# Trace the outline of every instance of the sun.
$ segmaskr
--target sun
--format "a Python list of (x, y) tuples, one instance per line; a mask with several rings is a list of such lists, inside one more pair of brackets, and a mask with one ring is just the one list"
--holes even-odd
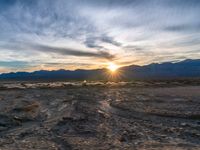
[(119, 67), (119, 66), (111, 62), (112, 63), (109, 63), (107, 67), (111, 72), (115, 72)]

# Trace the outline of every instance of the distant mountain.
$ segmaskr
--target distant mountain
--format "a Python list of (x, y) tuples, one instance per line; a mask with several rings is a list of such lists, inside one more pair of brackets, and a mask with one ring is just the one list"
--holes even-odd
[(148, 79), (158, 79), (179, 78), (196, 77), (200, 77), (200, 59), (193, 60), (189, 59), (183, 61), (174, 63), (170, 62), (160, 63), (162, 64), (154, 63), (149, 65), (141, 66), (130, 66), (121, 68), (124, 73), (125, 71), (126, 77), (127, 78)]
[[(188, 59), (183, 61), (174, 63), (172, 62), (160, 63), (155, 63), (143, 66), (139, 66), (133, 65), (120, 68), (119, 69), (119, 74), (118, 79), (124, 80), (141, 79), (158, 79), (179, 78), (196, 77), (200, 77), (200, 59), (194, 60)], [(110, 76), (107, 69), (84, 70), (79, 69), (74, 71), (66, 70), (46, 71), (44, 70), (32, 72), (31, 73), (27, 72), (5, 73), (1, 74), (0, 77), (1, 80), (55, 80), (106, 80), (110, 78)]]

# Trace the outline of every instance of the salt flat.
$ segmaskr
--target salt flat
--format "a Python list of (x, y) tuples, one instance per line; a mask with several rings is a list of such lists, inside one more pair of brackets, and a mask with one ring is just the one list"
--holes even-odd
[(52, 150), (61, 149), (105, 149), (195, 149), (199, 149), (200, 145), (200, 86), (184, 85), (178, 85), (168, 86), (165, 84), (158, 86), (158, 84), (146, 86), (133, 86), (124, 83), (119, 86), (102, 86), (102, 84), (88, 85), (80, 85), (76, 86), (67, 84), (62, 84), (58, 87), (56, 83), (46, 84), (27, 83), (25, 84), (15, 84), (1, 85), (0, 96), (0, 149), (4, 150), (23, 149), (48, 149)]

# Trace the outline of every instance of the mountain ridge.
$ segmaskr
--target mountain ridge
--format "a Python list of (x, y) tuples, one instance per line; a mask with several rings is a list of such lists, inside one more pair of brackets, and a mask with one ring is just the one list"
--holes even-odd
[[(122, 76), (118, 78), (123, 80), (140, 79), (144, 79), (169, 78), (200, 77), (200, 59), (187, 59), (182, 61), (178, 62), (153, 63), (148, 65), (141, 66), (135, 65), (125, 66), (118, 69), (118, 71)], [(7, 80), (13, 80), (11, 79), (18, 80), (34, 80), (47, 79), (51, 79), (78, 80), (107, 80), (109, 75), (108, 70), (104, 68), (100, 69), (93, 69), (89, 70), (79, 69), (73, 71), (71, 70), (66, 70), (62, 69), (49, 71), (47, 70), (40, 70), (32, 72), (16, 72), (4, 73), (0, 74), (0, 79), (2, 80), (6, 79)]]

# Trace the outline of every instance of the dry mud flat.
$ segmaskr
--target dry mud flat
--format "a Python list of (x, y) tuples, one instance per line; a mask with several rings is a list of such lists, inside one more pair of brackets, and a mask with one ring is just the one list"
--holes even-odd
[(84, 86), (82, 87), (44, 88), (24, 89), (4, 89), (0, 90), (0, 150), (12, 150), (17, 149), (21, 150), (32, 149), (45, 149), (54, 150), (59, 149), (63, 150), (78, 149), (92, 150), (99, 149), (103, 150), (110, 149), (139, 149), (165, 149), (169, 150), (174, 149), (200, 149), (200, 86), (168, 87), (131, 87), (127, 86), (123, 87), (115, 87)]

